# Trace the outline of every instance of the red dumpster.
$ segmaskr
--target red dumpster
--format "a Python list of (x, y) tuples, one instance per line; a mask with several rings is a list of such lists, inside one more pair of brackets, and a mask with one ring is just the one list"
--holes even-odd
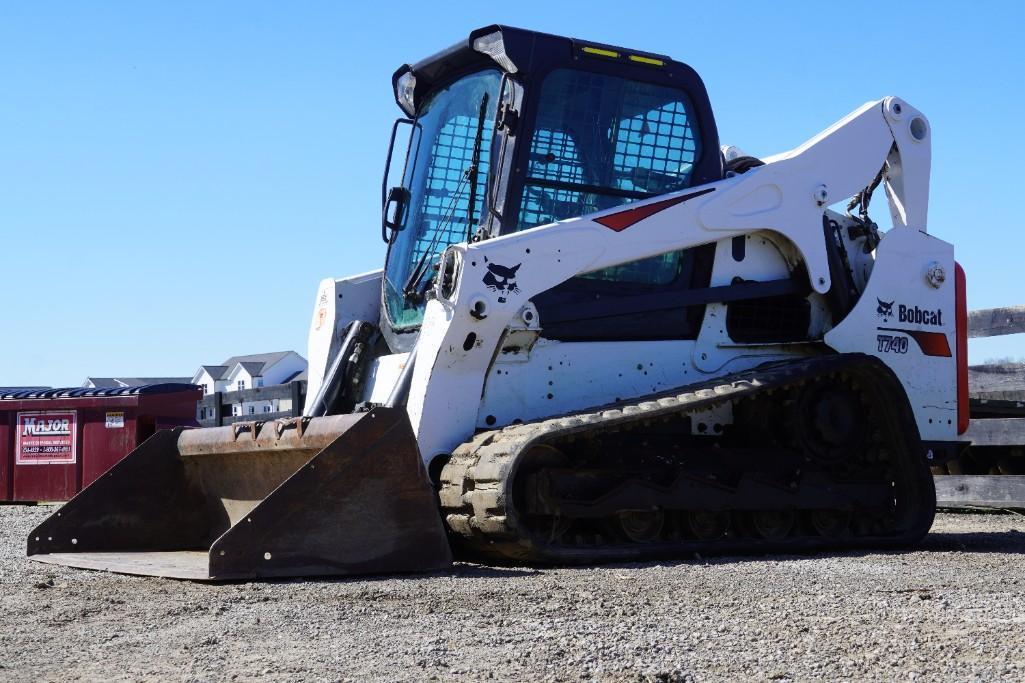
[(202, 396), (202, 388), (192, 384), (158, 384), (135, 387), (28, 390), (0, 393), (0, 501), (67, 501), (159, 429), (183, 425), (195, 425), (197, 402)]

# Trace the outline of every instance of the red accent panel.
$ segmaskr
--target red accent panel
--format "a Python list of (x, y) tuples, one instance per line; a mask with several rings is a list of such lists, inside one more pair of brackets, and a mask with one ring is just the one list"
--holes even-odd
[(969, 395), (967, 342), (968, 333), (966, 287), (966, 275), (960, 264), (955, 261), (955, 330), (957, 381), (957, 434), (963, 434), (967, 431), (969, 424)]
[(915, 339), (924, 355), (944, 357), (952, 357), (945, 333), (914, 330), (899, 328), (890, 328), (878, 327), (879, 331), (886, 331), (897, 332), (908, 335)]
[(914, 338), (919, 345), (923, 353), (928, 356), (951, 357), (952, 355), (945, 333), (937, 332), (915, 331), (908, 331), (907, 334)]
[(712, 192), (716, 188), (708, 188), (693, 193), (629, 209), (594, 219), (594, 221), (614, 231), (619, 232), (628, 228), (640, 221), (673, 206), (683, 203), (690, 199)]

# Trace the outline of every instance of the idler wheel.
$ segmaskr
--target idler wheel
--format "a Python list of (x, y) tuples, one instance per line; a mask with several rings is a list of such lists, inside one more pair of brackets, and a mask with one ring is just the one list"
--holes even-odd
[(721, 538), (727, 534), (731, 525), (730, 513), (726, 511), (692, 511), (686, 514), (686, 526), (695, 538), (701, 540), (712, 540)]
[(805, 391), (796, 403), (795, 427), (801, 444), (811, 457), (822, 464), (833, 464), (851, 457), (860, 451), (866, 434), (864, 411), (857, 394), (850, 388), (840, 385), (825, 386), (820, 384)]
[(780, 540), (786, 538), (793, 528), (796, 516), (793, 510), (766, 510), (749, 513), (749, 522), (751, 529), (755, 536), (767, 540)]
[(637, 543), (648, 543), (658, 540), (661, 536), (665, 521), (665, 514), (660, 510), (629, 510), (616, 512), (616, 520), (619, 530), (631, 541)]
[(819, 535), (825, 537), (834, 537), (838, 538), (848, 536), (852, 513), (844, 510), (823, 509), (810, 511), (809, 518), (812, 529)]

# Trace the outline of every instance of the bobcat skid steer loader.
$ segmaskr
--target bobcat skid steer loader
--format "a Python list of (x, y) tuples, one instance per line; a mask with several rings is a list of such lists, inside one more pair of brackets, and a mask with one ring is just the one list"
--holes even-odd
[[(929, 466), (957, 453), (967, 424), (964, 278), (949, 244), (927, 234), (931, 128), (924, 114), (895, 96), (867, 103), (793, 151), (760, 160), (721, 146), (706, 89), (693, 69), (666, 56), (492, 25), (471, 33), (467, 40), (396, 72), (392, 84), (402, 115), (393, 128), (382, 189), (382, 236), (389, 248), (383, 270), (321, 283), (311, 324), (309, 398), (302, 419), (159, 432), (37, 528), (27, 541), (33, 560), (132, 573), (203, 579), (415, 571), (446, 567), (452, 557), (540, 563), (589, 562), (682, 554), (907, 545), (930, 529), (936, 502)], [(868, 214), (875, 190), (885, 191), (893, 228), (882, 232)]]

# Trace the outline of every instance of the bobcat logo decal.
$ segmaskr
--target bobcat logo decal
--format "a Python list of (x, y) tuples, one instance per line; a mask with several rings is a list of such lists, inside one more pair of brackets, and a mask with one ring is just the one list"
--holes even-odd
[[(520, 291), (515, 280), (516, 274), (522, 263), (511, 267), (504, 266), (495, 263), (487, 262), (487, 271), (482, 280), (483, 283), (489, 290), (498, 292), (501, 294), (514, 294)], [(505, 303), (505, 298), (501, 295), (498, 300)]]
[(893, 309), (894, 301), (885, 302), (878, 298), (877, 299), (877, 315), (885, 321), (893, 316)]

